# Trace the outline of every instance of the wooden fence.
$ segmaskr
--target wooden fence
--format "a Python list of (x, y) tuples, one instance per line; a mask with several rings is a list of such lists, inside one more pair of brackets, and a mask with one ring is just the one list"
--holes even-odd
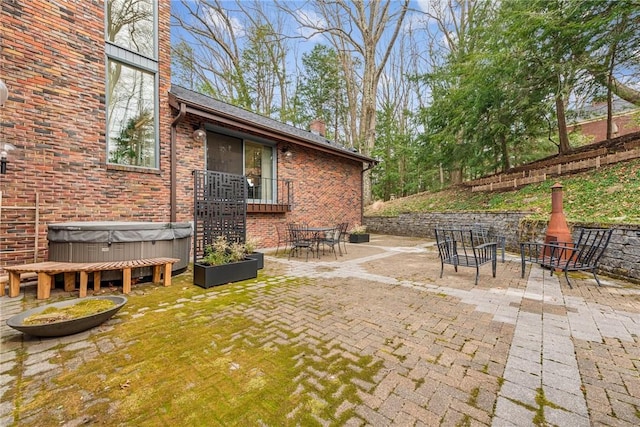
[(581, 153), (572, 157), (568, 156), (565, 162), (555, 164), (516, 173), (501, 174), (466, 182), (465, 185), (470, 186), (473, 192), (477, 192), (503, 190), (515, 189), (526, 185), (545, 181), (548, 177), (565, 175), (591, 169), (596, 169), (602, 166), (630, 160), (640, 158), (640, 147), (624, 151), (607, 154), (607, 150), (603, 148), (593, 151)]

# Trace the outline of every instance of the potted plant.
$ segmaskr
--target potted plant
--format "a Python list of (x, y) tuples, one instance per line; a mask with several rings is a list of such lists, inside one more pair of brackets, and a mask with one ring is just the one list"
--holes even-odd
[(363, 225), (355, 227), (349, 231), (349, 243), (360, 243), (369, 242), (369, 235), (366, 231), (366, 227)]
[(257, 239), (250, 238), (246, 240), (244, 246), (247, 259), (248, 258), (256, 259), (258, 264), (258, 269), (264, 269), (264, 254), (260, 252), (256, 252), (255, 249), (259, 243)]
[(224, 236), (219, 236), (213, 244), (206, 247), (204, 252), (204, 256), (194, 263), (194, 284), (201, 287), (205, 288), (238, 281), (246, 280), (257, 277), (258, 261), (254, 258), (247, 258), (245, 245), (238, 243), (229, 243)]

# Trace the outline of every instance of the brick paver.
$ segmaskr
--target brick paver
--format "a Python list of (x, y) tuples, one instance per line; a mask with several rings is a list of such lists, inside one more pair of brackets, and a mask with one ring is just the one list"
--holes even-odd
[[(293, 341), (308, 344), (315, 354), (299, 355), (294, 362), (306, 367), (295, 381), (297, 393), (313, 396), (322, 405), (321, 395), (330, 374), (305, 364), (307, 358), (328, 359), (336, 355), (354, 362), (366, 355), (383, 364), (373, 382), (353, 379), (359, 402), (344, 401), (336, 410), (335, 419), (348, 411), (353, 415), (344, 425), (404, 426), (461, 425), (640, 425), (640, 288), (604, 278), (602, 288), (586, 276), (576, 276), (574, 290), (545, 270), (533, 266), (525, 279), (520, 278), (520, 262), (513, 256), (498, 265), (497, 278), (492, 278), (489, 269), (482, 269), (478, 286), (473, 285), (474, 270), (446, 268), (440, 280), (440, 266), (432, 243), (416, 239), (373, 235), (370, 244), (349, 246), (349, 253), (335, 261), (333, 255), (317, 260), (266, 258), (267, 274), (282, 282), (276, 287), (265, 287), (260, 283), (249, 285), (259, 292), (250, 305), (238, 304), (233, 310), (256, 321), (254, 326), (234, 337), (227, 351), (249, 338), (263, 340), (264, 346), (276, 346)], [(26, 339), (5, 325), (5, 319), (23, 309), (21, 300), (0, 297), (2, 345), (0, 368), (0, 395), (12, 389), (17, 375), (39, 378), (40, 384), (50, 381), (62, 370), (53, 357), (61, 349), (75, 350), (78, 358), (87, 360), (113, 348), (128, 345), (115, 339), (95, 342), (90, 331), (59, 339)], [(14, 425), (14, 404), (3, 399), (0, 405), (0, 425)], [(193, 304), (211, 296), (201, 295), (174, 304)], [(71, 369), (82, 361), (67, 360), (64, 369)], [(317, 419), (318, 424), (330, 425), (333, 420)], [(339, 397), (345, 387), (338, 387), (333, 394)], [(27, 403), (29, 390), (20, 391)], [(359, 369), (355, 363), (345, 369)], [(286, 280), (297, 276), (297, 283)], [(304, 408), (295, 408), (290, 416)], [(20, 414), (27, 420), (31, 414)], [(224, 293), (224, 286), (215, 291)]]

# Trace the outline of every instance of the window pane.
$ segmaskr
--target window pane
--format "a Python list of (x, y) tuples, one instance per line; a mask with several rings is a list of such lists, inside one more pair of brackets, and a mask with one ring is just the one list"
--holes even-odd
[(106, 36), (107, 40), (121, 47), (140, 54), (150, 58), (155, 58), (154, 39), (155, 41), (154, 26), (154, 2), (158, 0), (108, 0), (106, 6), (107, 23), (106, 32)]
[(242, 160), (242, 141), (241, 139), (213, 132), (207, 132), (207, 170), (243, 175)]
[(249, 186), (249, 199), (272, 200), (275, 182), (272, 180), (273, 176), (273, 168), (272, 147), (247, 141), (245, 143), (245, 173)]
[(108, 161), (112, 163), (153, 168), (157, 167), (155, 105), (156, 107), (154, 75), (125, 65), (116, 61), (110, 60), (108, 64), (108, 153)]

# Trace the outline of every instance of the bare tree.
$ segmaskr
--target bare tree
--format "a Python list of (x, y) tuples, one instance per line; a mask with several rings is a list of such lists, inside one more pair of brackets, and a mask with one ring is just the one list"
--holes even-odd
[[(319, 19), (311, 19), (308, 14), (300, 13), (301, 9), (293, 10), (287, 2), (281, 2), (281, 8), (291, 14), (299, 24), (312, 32), (308, 35), (322, 34), (329, 40), (338, 53), (348, 82), (347, 90), (350, 109), (350, 128), (354, 146), (358, 147), (362, 154), (371, 155), (375, 142), (376, 113), (378, 84), (402, 27), (409, 5), (409, 0), (395, 1), (328, 0), (305, 3)], [(365, 202), (370, 202), (371, 183), (368, 177), (365, 181)]]
[[(287, 73), (287, 53), (289, 49), (285, 35), (284, 37), (286, 23), (283, 16), (277, 8), (270, 10), (268, 14), (265, 8), (268, 3), (261, 1), (255, 1), (237, 0), (237, 5), (242, 14), (250, 25), (249, 44), (244, 53), (245, 64), (244, 71), (252, 75), (253, 87), (256, 92), (256, 104), (263, 106), (257, 111), (270, 116), (273, 110), (280, 110), (280, 120), (285, 121), (283, 114), (288, 106), (289, 77)], [(259, 88), (269, 88), (269, 92), (258, 93)]]
[(232, 19), (223, 5), (221, 0), (181, 0), (183, 15), (172, 12), (174, 21), (189, 35), (189, 39), (181, 39), (173, 52), (174, 56), (179, 64), (190, 65), (196, 77), (196, 81), (187, 83), (191, 87), (218, 96), (228, 101), (247, 108), (250, 108), (250, 98), (242, 67), (242, 53), (239, 42), (244, 30), (240, 23)]
[(267, 3), (259, 1), (238, 0), (234, 3), (220, 0), (181, 0), (181, 8), (173, 8), (173, 21), (185, 31), (179, 32), (182, 37), (174, 47), (173, 55), (175, 80), (180, 84), (217, 97), (236, 105), (267, 115), (272, 115), (276, 110), (283, 111), (288, 103), (287, 48), (284, 36), (284, 22), (279, 9), (266, 11)]

